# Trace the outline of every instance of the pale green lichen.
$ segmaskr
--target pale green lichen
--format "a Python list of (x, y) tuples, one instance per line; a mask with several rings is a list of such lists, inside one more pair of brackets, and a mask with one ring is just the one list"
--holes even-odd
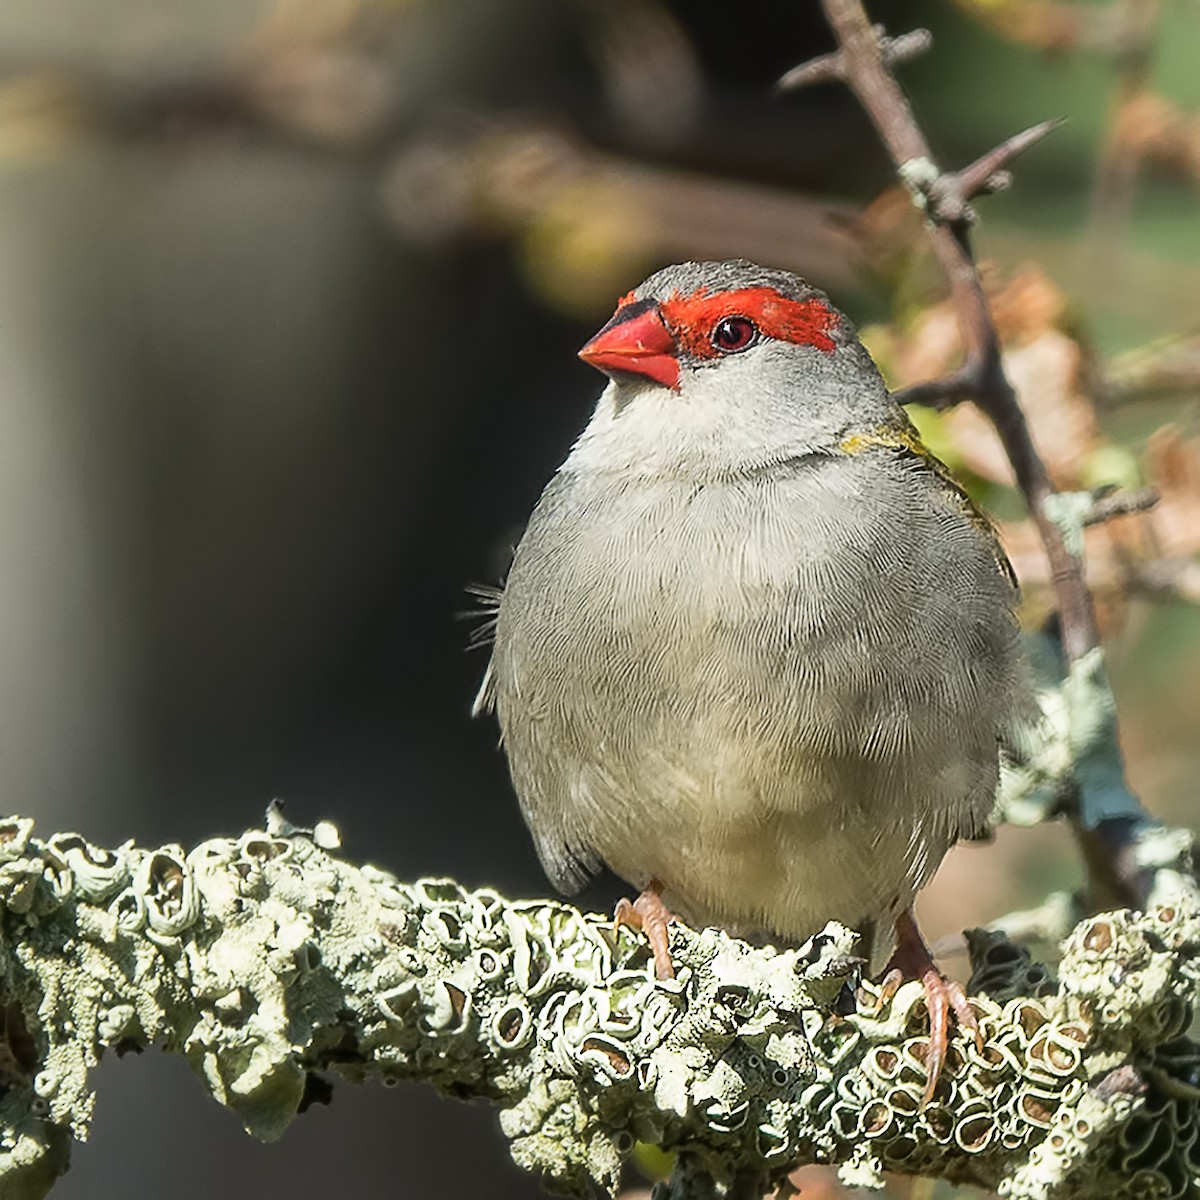
[[(1070, 808), (1081, 827), (1090, 831), (1106, 821), (1125, 820), (1137, 825), (1154, 825), (1126, 782), (1118, 735), (1116, 707), (1101, 647), (1094, 647), (1068, 664), (1057, 639), (1043, 634), (1026, 638), (1041, 721), (1005, 768), (998, 794), (996, 820), (1030, 826)], [(1055, 493), (1042, 500), (1043, 513), (1060, 529), (1069, 553), (1081, 557), (1085, 524), (1096, 500), (1091, 492)]]
[(1042, 499), (1041, 508), (1046, 517), (1057, 525), (1063, 535), (1065, 547), (1068, 553), (1077, 558), (1082, 557), (1084, 549), (1084, 530), (1089, 516), (1095, 508), (1095, 496), (1089, 491), (1054, 492)]
[(1040, 722), (1004, 766), (994, 820), (1032, 826), (1071, 807), (1085, 828), (1095, 828), (1102, 820), (1123, 819), (1153, 825), (1126, 783), (1116, 730), (1116, 709), (1101, 649), (1095, 648), (1066, 668), (1056, 639), (1045, 636), (1027, 638), (1028, 655), (1034, 674)]
[(927, 210), (930, 190), (942, 175), (935, 162), (927, 157), (918, 157), (904, 161), (897, 167), (898, 177), (909, 192), (915, 206), (922, 211)]
[(1194, 1195), (1200, 1175), (1200, 1055), (1186, 1036), (1200, 974), (1200, 920), (1185, 891), (1146, 914), (1115, 913), (1084, 920), (1066, 940), (1057, 980), (998, 933), (974, 933), (972, 994), (985, 1044), (957, 1038), (933, 1101), (922, 1109), (928, 1031), (920, 987), (908, 984), (889, 998), (867, 984), (854, 1004), (853, 935), (834, 925), (800, 949), (752, 948), (717, 931), (671, 927), (678, 979), (656, 981), (642, 940), (606, 920), (551, 901), (516, 901), (440, 879), (404, 884), (386, 872), (337, 860), (330, 827), (317, 840), (272, 816), (267, 829), (181, 848), (99, 850), (72, 834), (36, 840), (25, 820), (0, 821), (0, 954), (7, 1034), (0, 1046), (0, 1196), (41, 1196), (65, 1166), (68, 1142), (86, 1136), (93, 1103), (88, 1074), (104, 1050), (153, 1044), (183, 1053), (207, 1088), (258, 1137), (275, 1138), (303, 1107), (309, 1073), (334, 1070), (353, 1080), (423, 1080), (456, 1097), (483, 1097), (497, 1105), (516, 1160), (560, 1190), (582, 1193), (593, 1181), (610, 1190), (637, 1142), (672, 1149), (679, 1163), (666, 1197), (759, 1196), (800, 1162), (837, 1162), (860, 1186), (876, 1182), (884, 1170), (978, 1182), (1020, 1200), (1097, 1195)]

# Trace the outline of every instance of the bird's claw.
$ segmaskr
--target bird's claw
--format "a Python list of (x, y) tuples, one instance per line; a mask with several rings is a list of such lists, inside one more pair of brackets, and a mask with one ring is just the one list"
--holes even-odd
[(932, 969), (923, 973), (921, 977), (930, 1024), (929, 1042), (926, 1057), (927, 1081), (920, 1107), (925, 1108), (932, 1100), (947, 1059), (949, 1042), (950, 1013), (953, 1012), (960, 1030), (970, 1035), (979, 1050), (983, 1050), (983, 1039), (978, 1020), (961, 984), (956, 981), (946, 979), (938, 970)]
[(622, 897), (618, 902), (614, 912), (614, 928), (630, 927), (643, 933), (650, 947), (654, 961), (656, 978), (661, 980), (675, 978), (674, 965), (670, 954), (667, 927), (674, 916), (661, 899), (662, 884), (653, 879), (634, 902)]
[(896, 920), (897, 946), (883, 977), (879, 994), (881, 1006), (890, 1000), (905, 979), (919, 979), (923, 987), (930, 1028), (926, 1059), (927, 1081), (921, 1103), (922, 1110), (932, 1101), (948, 1057), (950, 1017), (952, 1011), (961, 1031), (971, 1036), (978, 1050), (983, 1051), (983, 1036), (976, 1014), (962, 985), (945, 977), (938, 969), (909, 911)]

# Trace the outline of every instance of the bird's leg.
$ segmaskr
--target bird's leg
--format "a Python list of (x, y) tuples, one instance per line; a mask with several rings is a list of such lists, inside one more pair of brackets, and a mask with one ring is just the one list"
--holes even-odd
[(960, 1029), (971, 1034), (978, 1048), (983, 1050), (983, 1039), (976, 1016), (961, 985), (946, 978), (939, 970), (917, 926), (912, 910), (907, 908), (895, 921), (897, 941), (895, 949), (883, 972), (882, 993), (888, 999), (904, 980), (919, 979), (923, 985), (930, 1024), (929, 1045), (926, 1057), (927, 1081), (921, 1107), (928, 1105), (934, 1094), (947, 1057), (949, 1034), (949, 1013), (953, 1011)]
[(667, 926), (674, 916), (661, 899), (663, 885), (657, 880), (652, 880), (635, 901), (631, 902), (626, 898), (619, 899), (614, 914), (614, 924), (617, 929), (624, 925), (643, 932), (651, 949), (655, 966), (656, 979), (668, 979), (676, 977), (669, 949)]

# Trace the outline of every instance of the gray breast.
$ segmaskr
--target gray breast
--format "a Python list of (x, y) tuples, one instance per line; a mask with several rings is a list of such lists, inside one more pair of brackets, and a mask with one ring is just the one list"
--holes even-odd
[(494, 662), (497, 707), (516, 790), (549, 875), (569, 891), (601, 860), (639, 887), (654, 875), (693, 918), (795, 933), (830, 916), (853, 921), (910, 900), (956, 836), (982, 822), (995, 789), (998, 733), (1010, 714), (1017, 672), (1011, 586), (998, 568), (991, 540), (922, 462), (880, 450), (857, 456), (815, 456), (754, 477), (704, 483), (673, 479), (622, 484), (609, 475), (560, 475), (548, 486), (517, 552), (499, 614)]

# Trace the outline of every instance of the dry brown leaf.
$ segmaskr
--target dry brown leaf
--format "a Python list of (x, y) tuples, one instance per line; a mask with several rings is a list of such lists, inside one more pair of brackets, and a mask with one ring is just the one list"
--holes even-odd
[[(1170, 426), (1151, 436), (1140, 465), (1133, 451), (1110, 440), (1100, 426), (1088, 384), (1093, 375), (1088, 353), (1069, 327), (1066, 296), (1040, 268), (1026, 265), (1005, 280), (991, 271), (984, 275), (1001, 341), (1006, 372), (1017, 392), (1034, 441), (1058, 487), (1081, 491), (1107, 483), (1129, 487), (1145, 482), (1157, 488), (1161, 499), (1152, 513), (1121, 517), (1086, 531), (1088, 578), (1096, 594), (1103, 625), (1123, 618), (1129, 592), (1165, 589), (1189, 598), (1200, 598), (1200, 443)], [(960, 365), (962, 352), (953, 306), (946, 300), (926, 309), (904, 327), (867, 330), (870, 343), (888, 365), (894, 387), (947, 376)], [(1012, 470), (994, 428), (978, 408), (963, 403), (942, 416), (939, 433), (954, 446), (953, 460), (977, 476), (996, 483), (1012, 484)], [(1021, 520), (1001, 523), (1002, 539), (1035, 609), (1048, 607), (1048, 566), (1041, 540), (1031, 521)]]
[(1156, 431), (1148, 441), (1145, 460), (1148, 475), (1151, 481), (1159, 490), (1162, 498), (1153, 515), (1153, 528), (1160, 554), (1170, 557), (1200, 553), (1200, 445), (1195, 438), (1186, 438), (1176, 426), (1165, 426)]
[(1050, 330), (1060, 328), (1066, 317), (1068, 305), (1066, 296), (1041, 267), (1033, 264), (1024, 264), (1015, 271), (1006, 284), (992, 269), (985, 273), (985, 284), (988, 288), (993, 318), (1002, 343), (1006, 345), (1027, 341)]

